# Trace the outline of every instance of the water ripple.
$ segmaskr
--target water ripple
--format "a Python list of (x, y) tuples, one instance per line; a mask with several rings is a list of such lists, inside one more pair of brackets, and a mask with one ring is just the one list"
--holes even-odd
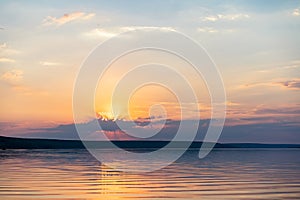
[[(282, 151), (214, 151), (206, 158), (200, 161), (197, 157), (197, 151), (189, 151), (180, 159), (171, 165), (163, 169), (149, 173), (140, 174), (119, 172), (104, 165), (97, 161), (84, 150), (8, 150), (0, 152), (0, 199), (18, 199), (22, 200), (33, 199), (62, 199), (66, 200), (73, 199), (138, 199), (255, 199), (300, 199), (300, 150)], [(132, 165), (137, 164), (132, 161)]]

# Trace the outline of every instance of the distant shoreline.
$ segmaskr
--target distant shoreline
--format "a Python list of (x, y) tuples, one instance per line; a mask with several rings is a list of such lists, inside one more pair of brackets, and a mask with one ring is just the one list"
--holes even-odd
[[(48, 139), (39, 139), (23, 138), (19, 138), (0, 136), (0, 149), (62, 149), (84, 149), (85, 147), (81, 140), (70, 140)], [(110, 141), (121, 148), (128, 149), (158, 149), (163, 147), (167, 145), (170, 141)], [(300, 144), (273, 144), (251, 143), (217, 143), (213, 148), (300, 148)], [(86, 141), (84, 142), (93, 148), (107, 149), (111, 147), (107, 141)], [(193, 141), (189, 148), (191, 149), (196, 148), (200, 148), (203, 142), (200, 141)], [(183, 141), (181, 142), (175, 142), (172, 148), (184, 148), (187, 143)]]

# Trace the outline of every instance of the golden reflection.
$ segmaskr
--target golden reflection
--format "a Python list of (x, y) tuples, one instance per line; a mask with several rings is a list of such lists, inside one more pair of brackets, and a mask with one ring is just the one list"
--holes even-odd
[(100, 166), (99, 175), (99, 179), (97, 180), (99, 197), (95, 198), (91, 198), (94, 200), (107, 199), (113, 200), (132, 199), (136, 199), (146, 193), (142, 188), (136, 187), (132, 187), (130, 186), (135, 186), (140, 184), (141, 183), (134, 180), (128, 180), (128, 178), (125, 174), (121, 172), (115, 171), (113, 169), (101, 164)]

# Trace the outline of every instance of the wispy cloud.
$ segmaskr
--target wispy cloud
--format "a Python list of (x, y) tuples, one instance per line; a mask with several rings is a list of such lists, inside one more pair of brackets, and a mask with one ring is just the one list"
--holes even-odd
[(104, 29), (101, 29), (98, 28), (94, 29), (88, 32), (84, 33), (85, 36), (92, 38), (97, 38), (101, 37), (108, 38), (112, 37), (118, 34), (117, 32), (112, 31), (108, 31)]
[(232, 33), (236, 31), (232, 29), (218, 29), (211, 27), (200, 27), (196, 30), (199, 32), (204, 33)]
[(0, 63), (13, 63), (16, 61), (10, 58), (3, 57), (1, 58), (0, 59)]
[(293, 10), (291, 14), (294, 16), (300, 16), (300, 9), (298, 8), (297, 8)]
[(240, 103), (231, 101), (227, 101), (226, 104), (226, 106), (239, 106), (242, 104)]
[(28, 96), (31, 95), (35, 95), (39, 96), (44, 95), (48, 95), (48, 93), (49, 92), (38, 89), (32, 87), (25, 84), (24, 85), (23, 76), (24, 72), (22, 70), (18, 69), (14, 69), (6, 72), (1, 75), (0, 76), (0, 81), (4, 83), (11, 89), (15, 92), (19, 94)]
[(23, 72), (24, 71), (20, 70), (14, 69), (16, 70), (11, 70), (6, 72), (0, 76), (0, 80), (1, 80), (5, 81), (9, 83), (13, 83), (21, 81), (23, 78)]
[(213, 28), (214, 27), (201, 27), (203, 28), (198, 28), (197, 31), (199, 32), (214, 33), (220, 32), (218, 30)]
[(200, 18), (203, 20), (201, 21), (206, 21), (215, 22), (220, 20), (229, 21), (233, 21), (242, 19), (246, 19), (250, 17), (248, 14), (236, 13), (238, 14), (223, 14), (211, 15)]
[(27, 86), (19, 84), (15, 85), (13, 85), (12, 88), (13, 90), (21, 94), (26, 95), (33, 95), (34, 93), (33, 89)]
[(7, 56), (16, 54), (21, 53), (17, 50), (13, 49), (10, 47), (9, 46), (7, 43), (4, 43), (0, 44), (0, 51), (3, 57), (5, 55)]
[(241, 85), (237, 88), (241, 89), (247, 89), (255, 87), (270, 86), (275, 86), (274, 82), (259, 82), (255, 83), (249, 83)]
[(41, 61), (43, 62), (40, 62), (41, 65), (46, 66), (56, 66), (61, 65), (61, 63), (55, 62)]
[(0, 49), (3, 49), (7, 47), (7, 44), (6, 43), (2, 43), (1, 45), (0, 43)]
[(72, 13), (64, 14), (63, 16), (59, 17), (47, 16), (43, 21), (43, 25), (55, 25), (60, 26), (67, 23), (74, 21), (84, 20), (88, 20), (95, 16), (95, 13), (90, 13), (78, 12), (74, 12)]
[(258, 71), (257, 69), (256, 72), (261, 73), (278, 73), (282, 73), (282, 71), (291, 70), (298, 70), (296, 69), (300, 68), (300, 60), (294, 60), (287, 63), (283, 63), (274, 65), (273, 64), (269, 66), (260, 66)]
[(286, 89), (299, 90), (300, 88), (300, 79), (291, 79), (293, 80), (279, 81), (261, 82), (256, 83), (252, 83), (241, 85), (240, 84), (239, 89), (249, 89), (255, 87), (273, 87), (280, 86), (282, 88)]
[(124, 26), (126, 27), (122, 27), (119, 29), (123, 32), (128, 31), (138, 30), (143, 29), (143, 30), (147, 29), (151, 30), (155, 29), (163, 31), (175, 31), (176, 29), (172, 27), (168, 27), (164, 26), (165, 27), (153, 26)]
[(260, 105), (254, 110), (254, 114), (265, 115), (275, 115), (273, 114), (280, 115), (284, 115), (282, 116), (291, 115), (300, 115), (300, 110), (299, 105), (279, 106), (281, 107), (272, 107), (264, 105)]
[(293, 124), (298, 124), (300, 127), (300, 108), (298, 103), (292, 103), (272, 104), (266, 103), (268, 104), (261, 104), (255, 105), (245, 104), (233, 106), (228, 106), (226, 111), (227, 115), (226, 121), (226, 125), (233, 125), (250, 124), (273, 123), (278, 123), (285, 122)]
[(108, 38), (113, 37), (123, 32), (138, 30), (153, 30), (155, 29), (163, 31), (175, 31), (175, 29), (171, 27), (164, 27), (146, 26), (126, 26), (122, 27), (118, 27), (102, 28), (95, 28), (88, 32), (85, 32), (84, 35), (91, 38)]

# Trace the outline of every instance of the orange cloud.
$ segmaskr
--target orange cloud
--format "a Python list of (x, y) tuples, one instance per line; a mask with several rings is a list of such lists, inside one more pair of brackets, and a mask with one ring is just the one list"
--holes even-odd
[(91, 13), (77, 12), (72, 12), (74, 13), (65, 14), (61, 17), (57, 18), (56, 17), (48, 16), (44, 19), (43, 24), (44, 25), (55, 25), (60, 26), (69, 22), (73, 21), (82, 20), (86, 20), (90, 19), (95, 16), (95, 13)]
[(0, 80), (1, 80), (11, 83), (18, 82), (22, 80), (23, 78), (23, 71), (21, 70), (13, 70), (9, 71), (5, 73), (0, 76)]

